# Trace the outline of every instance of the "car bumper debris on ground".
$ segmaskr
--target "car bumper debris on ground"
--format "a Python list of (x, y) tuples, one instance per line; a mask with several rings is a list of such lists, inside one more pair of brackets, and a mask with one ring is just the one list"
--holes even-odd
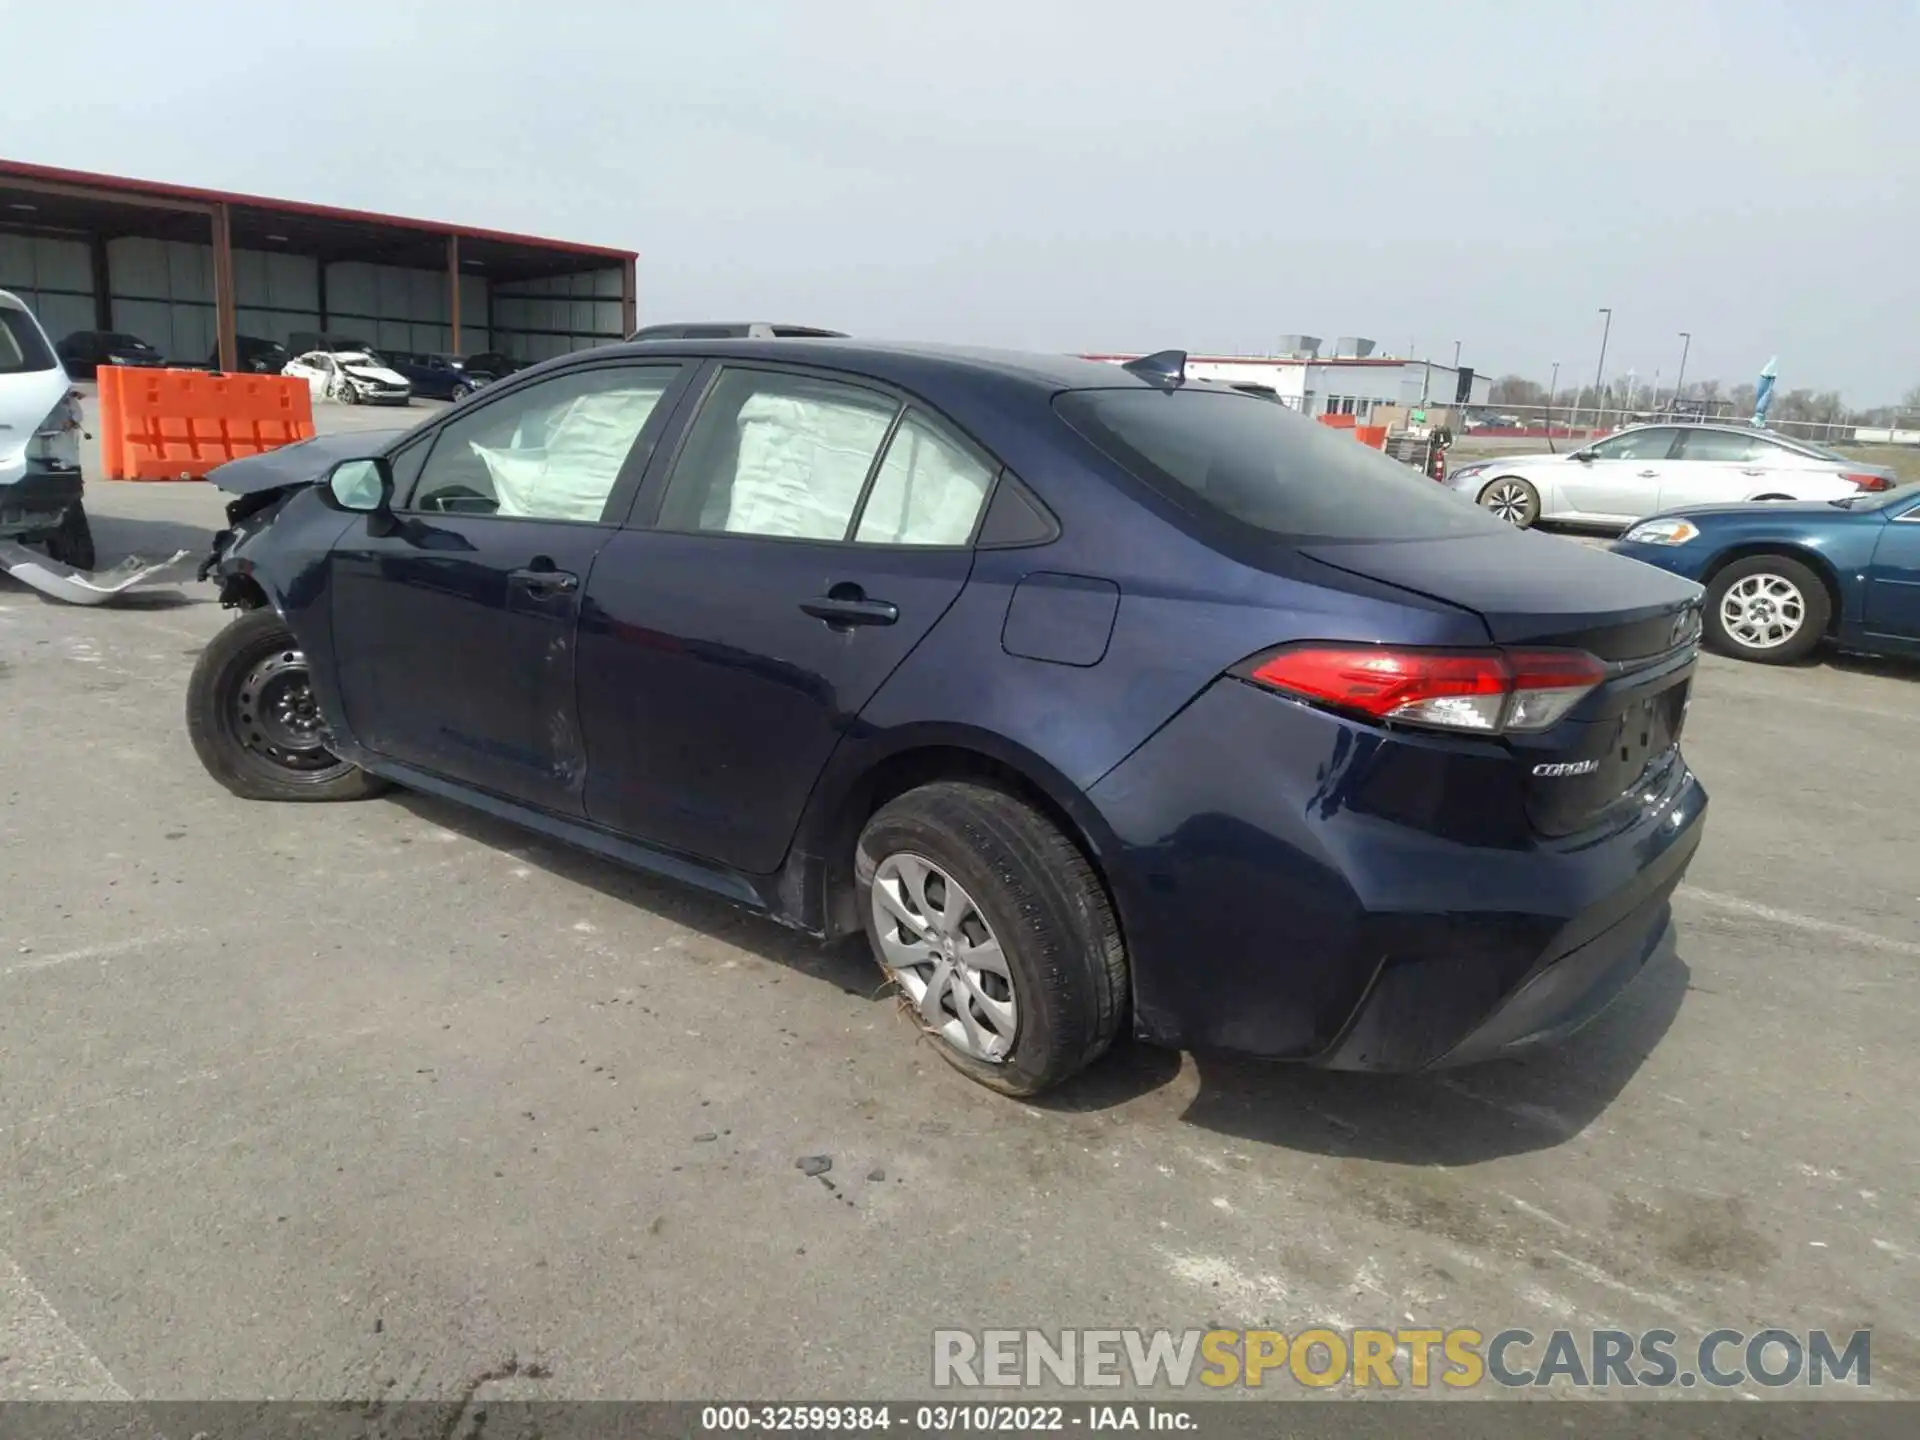
[(63, 564), (17, 542), (0, 540), (0, 568), (18, 581), (51, 598), (78, 605), (99, 605), (109, 603), (138, 586), (170, 578), (185, 578), (191, 552), (182, 550), (163, 560), (150, 562), (138, 556), (129, 556), (105, 571), (85, 572)]

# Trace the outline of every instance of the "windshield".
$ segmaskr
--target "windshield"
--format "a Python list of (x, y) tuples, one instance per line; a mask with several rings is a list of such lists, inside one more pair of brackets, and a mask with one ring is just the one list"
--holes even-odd
[(8, 305), (0, 305), (0, 374), (17, 374), (48, 371), (56, 368), (56, 360), (31, 317), (23, 311)]
[(1275, 401), (1233, 392), (1131, 388), (1067, 392), (1056, 399), (1057, 412), (1076, 430), (1142, 480), (1182, 506), (1293, 540), (1409, 540), (1482, 533), (1509, 528), (1469, 501), (1347, 434), (1319, 425)]

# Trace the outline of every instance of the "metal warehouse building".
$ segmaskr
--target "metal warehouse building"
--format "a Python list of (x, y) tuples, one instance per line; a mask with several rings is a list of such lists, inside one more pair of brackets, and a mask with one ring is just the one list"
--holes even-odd
[(399, 351), (472, 353), (491, 350), (529, 361), (622, 339), (636, 328), (636, 255), (632, 251), (0, 160), (0, 287), (22, 296), (55, 339), (81, 329), (132, 332), (179, 362), (236, 368), (238, 335), (286, 343), (295, 331), (336, 331)]
[[(1488, 404), (1492, 380), (1468, 368), (1374, 354), (1374, 341), (1347, 337), (1336, 342), (1332, 356), (1321, 356), (1317, 337), (1289, 335), (1283, 343), (1283, 353), (1272, 356), (1189, 356), (1186, 372), (1193, 377), (1270, 390), (1285, 404), (1308, 415), (1351, 414), (1364, 424), (1378, 408)], [(1138, 357), (1133, 355), (1097, 354), (1083, 357), (1121, 364)]]

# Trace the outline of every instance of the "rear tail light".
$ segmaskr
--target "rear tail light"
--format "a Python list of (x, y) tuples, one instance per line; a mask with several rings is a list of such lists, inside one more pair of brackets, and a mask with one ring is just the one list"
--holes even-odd
[(1238, 672), (1255, 683), (1309, 702), (1383, 721), (1488, 735), (1549, 730), (1606, 677), (1606, 668), (1591, 655), (1571, 650), (1451, 651), (1307, 645), (1280, 650), (1258, 658)]
[(1855, 484), (1861, 491), (1872, 492), (1881, 492), (1893, 488), (1893, 482), (1885, 476), (1863, 473), (1843, 472), (1841, 478)]

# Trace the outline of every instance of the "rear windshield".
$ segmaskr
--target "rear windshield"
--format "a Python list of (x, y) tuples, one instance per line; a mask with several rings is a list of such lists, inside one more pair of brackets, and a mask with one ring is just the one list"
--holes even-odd
[(1069, 424), (1120, 464), (1185, 508), (1224, 517), (1267, 534), (1297, 540), (1412, 540), (1488, 532), (1505, 524), (1412, 467), (1272, 401), (1243, 394), (1191, 389), (1131, 388), (1066, 392), (1055, 399), (1056, 409)]
[(9, 305), (0, 305), (0, 374), (16, 374), (54, 370), (57, 364), (55, 356), (29, 315)]
[(1818, 458), (1833, 462), (1846, 463), (1848, 458), (1838, 451), (1797, 436), (1781, 435), (1780, 439), (1789, 446), (1801, 450)]

